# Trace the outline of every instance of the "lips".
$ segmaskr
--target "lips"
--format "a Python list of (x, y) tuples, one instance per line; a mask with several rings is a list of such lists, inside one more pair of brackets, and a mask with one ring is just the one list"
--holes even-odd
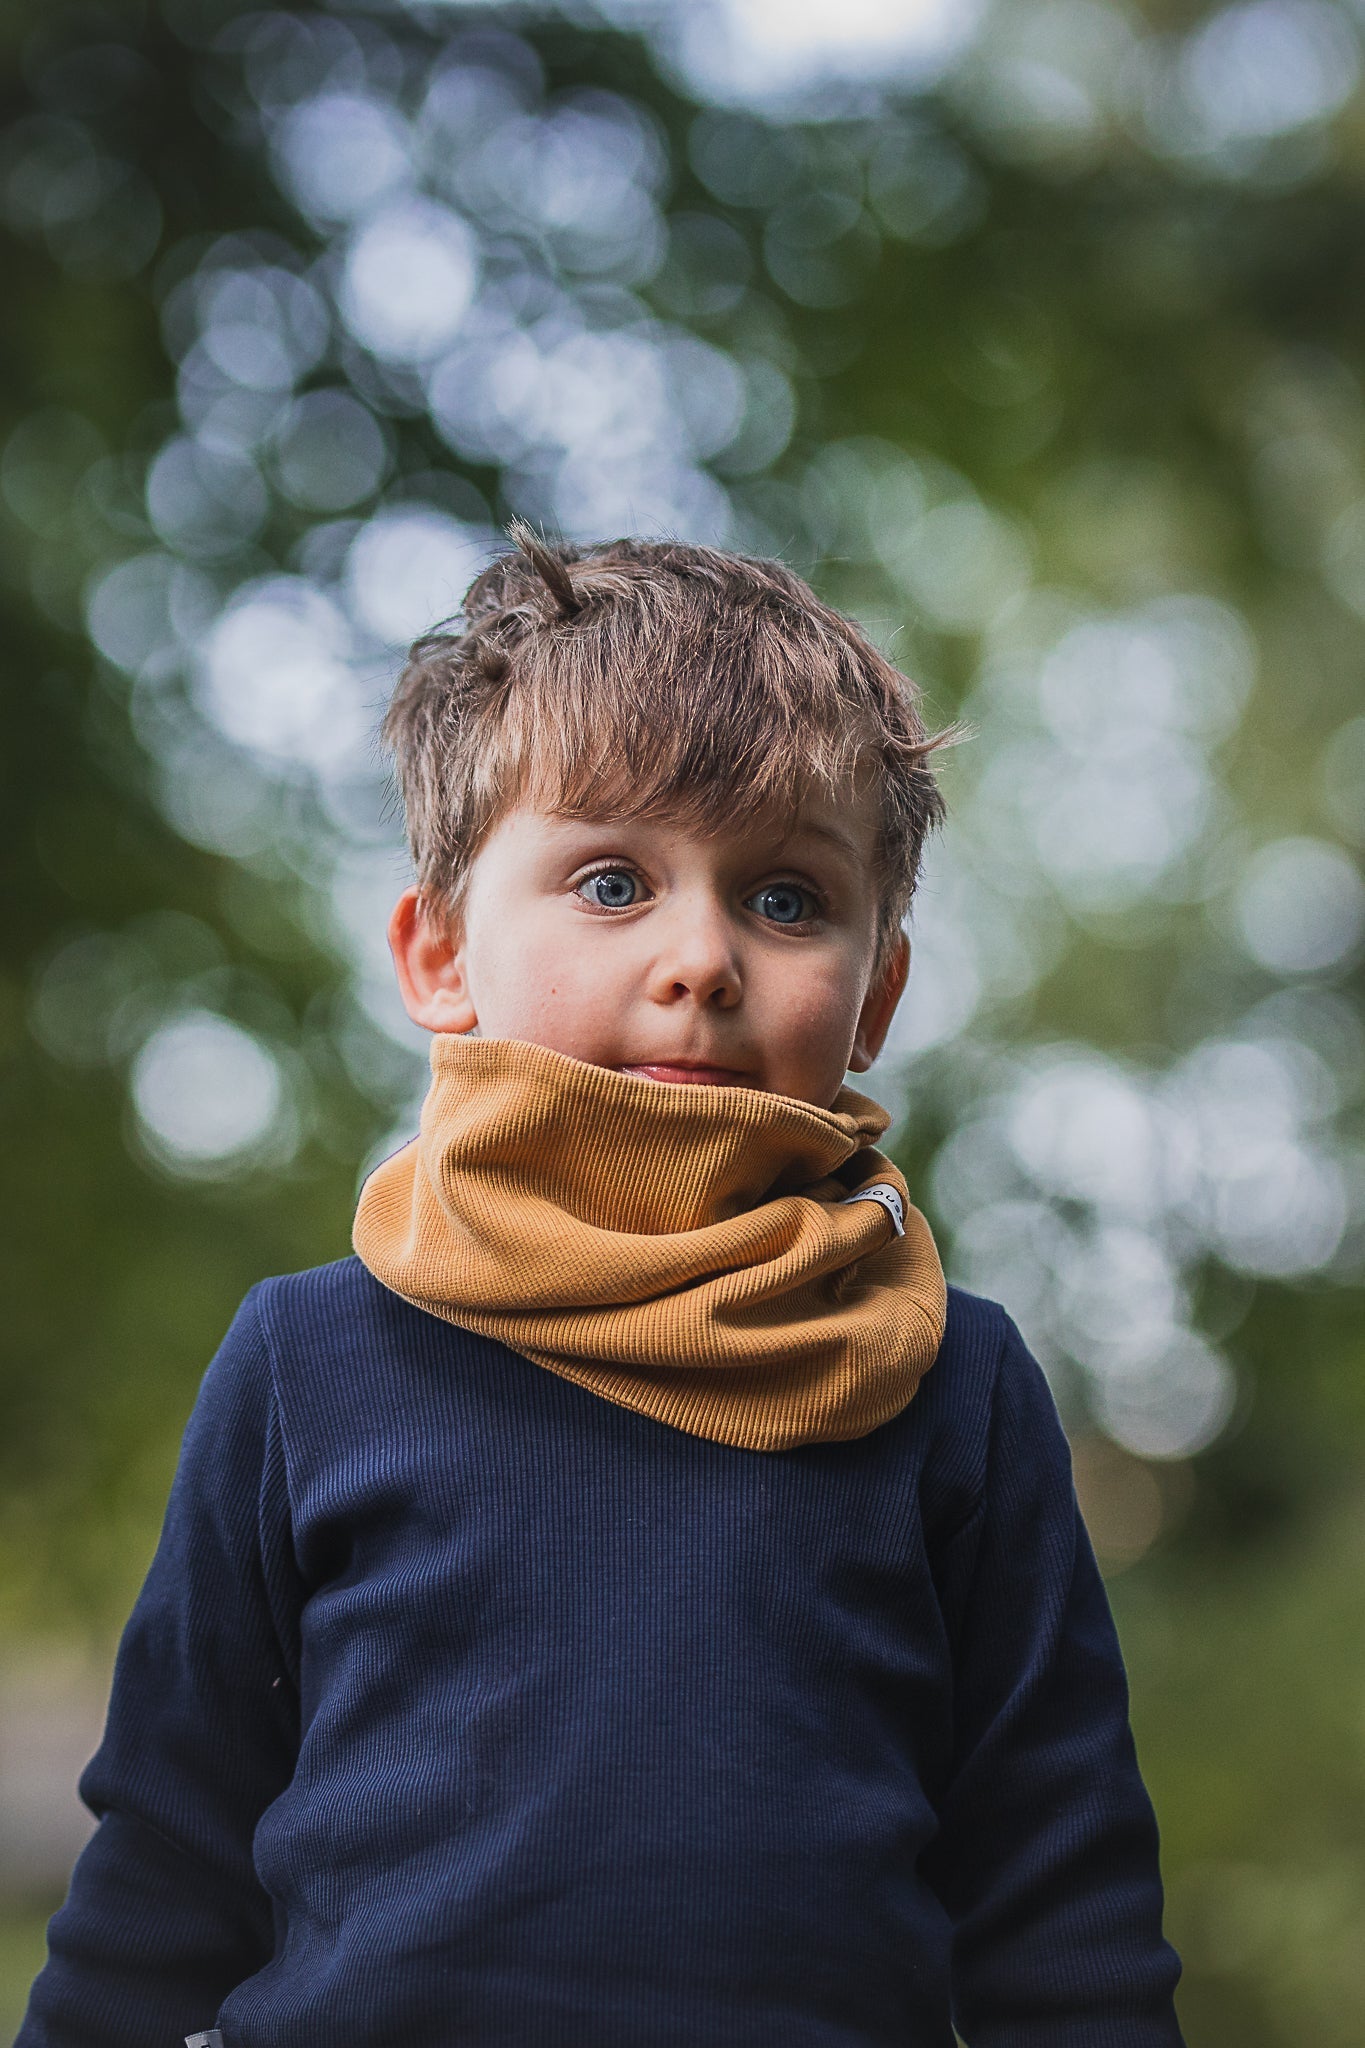
[(726, 1086), (751, 1085), (751, 1077), (743, 1071), (705, 1064), (683, 1061), (672, 1061), (622, 1065), (620, 1072), (671, 1084), (713, 1085)]

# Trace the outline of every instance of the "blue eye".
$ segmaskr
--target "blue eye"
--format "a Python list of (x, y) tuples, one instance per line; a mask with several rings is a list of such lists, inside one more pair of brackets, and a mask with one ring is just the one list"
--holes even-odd
[(600, 870), (585, 878), (578, 886), (576, 893), (592, 892), (588, 900), (595, 901), (600, 907), (617, 908), (628, 907), (635, 901), (636, 883), (634, 876), (624, 870)]
[[(767, 886), (749, 901), (767, 921), (785, 925), (801, 924), (814, 912), (813, 899), (809, 891), (793, 883), (778, 883)], [(803, 908), (808, 904), (812, 905), (810, 909)]]

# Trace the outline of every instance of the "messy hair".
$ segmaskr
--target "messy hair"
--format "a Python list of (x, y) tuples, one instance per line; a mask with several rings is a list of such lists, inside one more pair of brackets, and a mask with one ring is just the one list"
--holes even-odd
[(562, 817), (685, 820), (705, 833), (752, 812), (771, 813), (790, 827), (812, 791), (845, 801), (859, 778), (867, 778), (878, 802), (876, 968), (887, 966), (916, 885), (924, 842), (944, 810), (928, 756), (952, 734), (927, 734), (914, 685), (876, 650), (861, 630), (780, 563), (677, 542), (622, 539), (585, 547), (543, 540), (516, 521), (508, 530), (514, 545), (474, 580), (458, 617), (415, 642), (384, 721), (383, 738), (394, 757), (419, 891), (430, 915), (446, 920), (458, 912), (472, 861), (499, 818), (524, 801)]

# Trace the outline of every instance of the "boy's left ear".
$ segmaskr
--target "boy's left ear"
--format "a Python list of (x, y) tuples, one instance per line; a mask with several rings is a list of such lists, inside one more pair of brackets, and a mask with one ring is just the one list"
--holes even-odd
[(871, 1066), (881, 1048), (907, 981), (910, 958), (910, 942), (907, 934), (902, 931), (887, 967), (868, 990), (859, 1017), (848, 1065), (851, 1071), (864, 1072)]

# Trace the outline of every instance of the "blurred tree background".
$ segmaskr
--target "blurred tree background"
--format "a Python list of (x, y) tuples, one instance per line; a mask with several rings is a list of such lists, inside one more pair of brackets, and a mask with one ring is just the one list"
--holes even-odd
[(1005, 1300), (1050, 1371), (1130, 1664), (1138, 1745), (1157, 1807), (1191, 2048), (1354, 2048), (1365, 2035), (1365, 1421), (1362, 951), (1365, 946), (1365, 116), (1361, 9), (1327, 0), (564, 0), (556, 6), (358, 0), (257, 11), (209, 0), (11, 0), (3, 16), (0, 623), (6, 714), (1, 750), (0, 1089), (5, 1129), (0, 1738), (0, 2010), (16, 2020), (79, 1829), (70, 1780), (95, 1735), (112, 1644), (146, 1564), (196, 1380), (249, 1283), (345, 1252), (358, 1174), (414, 1127), (425, 1062), (390, 990), (382, 921), (407, 871), (372, 731), (407, 640), (451, 610), (514, 510), (574, 536), (666, 531), (784, 555), (867, 627), (972, 739), (944, 764), (953, 815), (916, 908), (911, 993), (874, 1083), (955, 1278)]

